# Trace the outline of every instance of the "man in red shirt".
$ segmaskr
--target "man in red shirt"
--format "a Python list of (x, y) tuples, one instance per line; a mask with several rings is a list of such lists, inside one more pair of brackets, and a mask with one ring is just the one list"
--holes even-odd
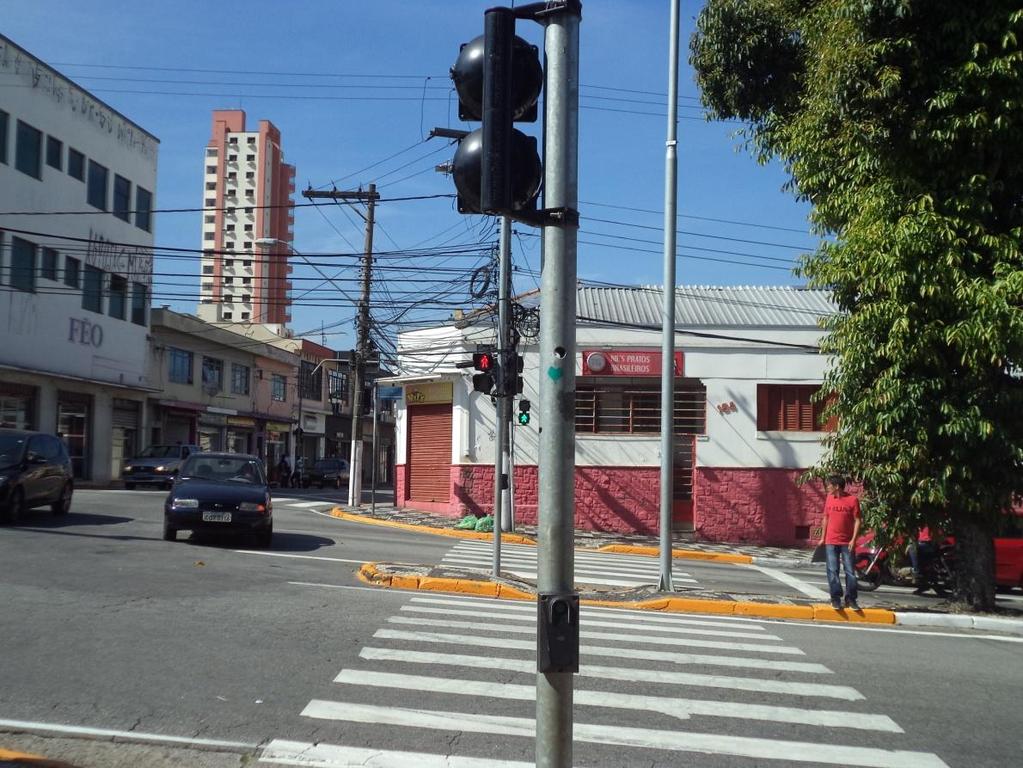
[(827, 496), (825, 503), (819, 545), (825, 545), (827, 575), (832, 605), (836, 610), (841, 609), (843, 593), (838, 573), (838, 560), (841, 556), (845, 577), (845, 606), (858, 611), (856, 575), (853, 566), (853, 555), (861, 521), (861, 514), (858, 498), (845, 492), (845, 481), (841, 476), (833, 475), (827, 478), (825, 485)]

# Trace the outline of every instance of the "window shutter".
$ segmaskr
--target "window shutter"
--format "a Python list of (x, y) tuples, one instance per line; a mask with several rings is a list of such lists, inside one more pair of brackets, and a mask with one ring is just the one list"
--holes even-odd
[(767, 431), (772, 429), (772, 422), (770, 414), (770, 385), (764, 384), (757, 384), (757, 427), (758, 431)]

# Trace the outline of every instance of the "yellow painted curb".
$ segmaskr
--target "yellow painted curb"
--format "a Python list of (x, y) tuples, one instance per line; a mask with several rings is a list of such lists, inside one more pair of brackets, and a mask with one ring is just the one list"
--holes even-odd
[[(672, 558), (722, 562), (742, 564), (750, 564), (754, 561), (752, 556), (728, 553), (719, 553), (696, 550), (688, 550), (672, 549)], [(597, 551), (657, 557), (660, 553), (660, 548), (634, 545), (610, 544), (599, 547)]]
[(10, 764), (12, 768), (16, 766), (24, 766), (24, 768), (75, 768), (71, 764), (63, 762), (51, 760), (39, 755), (8, 750), (0, 747), (0, 761), (4, 761), (4, 764)]
[[(896, 624), (895, 612), (885, 609), (868, 608), (860, 611), (836, 610), (827, 605), (792, 605), (678, 597), (660, 597), (633, 602), (591, 599), (580, 600), (582, 605), (637, 610), (658, 611), (668, 613), (695, 613), (733, 615), (753, 618), (784, 619), (845, 623)], [(409, 575), (390, 575), (381, 573), (373, 563), (365, 563), (359, 570), (359, 578), (366, 583), (385, 587), (458, 593), (497, 598), (535, 601), (535, 595), (511, 586), (487, 580)]]
[[(377, 519), (347, 512), (338, 507), (334, 507), (330, 512), (330, 516), (347, 521), (401, 529), (421, 533), (466, 539), (485, 540), (493, 540), (493, 534), (489, 533), (449, 528), (438, 528), (394, 521)], [(508, 543), (533, 545), (537, 543), (532, 539), (519, 534), (502, 533), (501, 537), (502, 541)]]

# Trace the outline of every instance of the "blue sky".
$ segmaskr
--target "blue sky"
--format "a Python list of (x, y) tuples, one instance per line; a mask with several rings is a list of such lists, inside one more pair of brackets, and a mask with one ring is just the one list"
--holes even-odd
[[(212, 109), (244, 108), (251, 126), (266, 118), (280, 127), (286, 160), (297, 167), (296, 188), (353, 188), (376, 181), (383, 199), (450, 194), (451, 178), (432, 170), (455, 152), (443, 139), (424, 140), (432, 127), (476, 128), (459, 122), (447, 75), (461, 44), (481, 33), (483, 13), (493, 0), (380, 0), (369, 2), (292, 0), (125, 2), (112, 0), (7, 0), (0, 31), (156, 135), (161, 141), (156, 208), (197, 208), (202, 204), (203, 152), (209, 136)], [(666, 110), (669, 2), (656, 0), (585, 0), (581, 28), (580, 195), (579, 278), (626, 284), (661, 284), (662, 223)], [(686, 284), (798, 284), (787, 268), (815, 242), (806, 223), (808, 208), (781, 189), (786, 177), (779, 166), (758, 166), (732, 135), (738, 125), (704, 122), (687, 56), (688, 42), (701, 2), (682, 1), (683, 60), (680, 81), (678, 282)], [(384, 202), (378, 206), (375, 251), (464, 245), (468, 252), (427, 257), (396, 254), (381, 259), (373, 298), (382, 329), (425, 288), (443, 297), (405, 316), (442, 320), (459, 302), (468, 307), (468, 273), (485, 260), (481, 248), (497, 239), (491, 221), (458, 214), (449, 198)], [(358, 292), (355, 259), (332, 255), (362, 248), (362, 219), (336, 206), (295, 211), (295, 248), (319, 263), (337, 264), (326, 269), (351, 296)], [(328, 325), (326, 344), (342, 350), (351, 346), (353, 304), (329, 284), (295, 302), (293, 326), (299, 333)], [(201, 212), (156, 214), (157, 246), (200, 248)], [(516, 224), (516, 290), (534, 288), (540, 253), (534, 230)], [(198, 291), (198, 262), (192, 278), (162, 277), (159, 273), (184, 271), (157, 258), (155, 302), (193, 313), (194, 301), (161, 299), (160, 292)], [(295, 296), (318, 286), (318, 273), (298, 261), (295, 265)], [(518, 34), (541, 45), (542, 28), (520, 21)], [(446, 286), (412, 283), (412, 279), (448, 281)], [(537, 136), (540, 123), (522, 128)]]

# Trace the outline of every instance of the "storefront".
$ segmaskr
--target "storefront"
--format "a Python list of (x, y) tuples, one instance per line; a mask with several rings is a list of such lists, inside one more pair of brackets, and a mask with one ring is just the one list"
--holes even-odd
[(203, 452), (217, 452), (225, 450), (225, 435), (227, 423), (226, 415), (208, 412), (200, 413), (198, 424), (198, 445)]
[(175, 401), (157, 400), (158, 412), (150, 444), (184, 444), (188, 445), (197, 444), (198, 438), (198, 418), (202, 406)]
[(292, 428), (291, 424), (282, 422), (268, 422), (265, 425), (264, 461), (268, 469), (276, 467), (281, 457), (289, 455), (289, 435)]
[(226, 448), (227, 452), (251, 454), (255, 449), (255, 432), (256, 422), (254, 418), (238, 416), (227, 416)]
[(4, 382), (0, 382), (0, 427), (18, 429), (34, 429), (36, 425), (35, 419), (37, 410), (36, 406), (38, 389), (35, 387)]
[(111, 476), (115, 478), (120, 477), (125, 462), (137, 454), (142, 447), (139, 443), (140, 427), (140, 403), (136, 401), (113, 398), (111, 421), (112, 426), (111, 459)]
[(91, 479), (91, 460), (90, 451), (92, 399), (89, 395), (61, 390), (58, 393), (57, 426), (57, 435), (64, 443), (72, 463), (74, 477), (78, 479)]
[(452, 415), (453, 389), (451, 381), (406, 385), (404, 395), (407, 411), (407, 432), (406, 439), (407, 463), (404, 487), (399, 493), (410, 505), (427, 510), (450, 508), (452, 492)]

